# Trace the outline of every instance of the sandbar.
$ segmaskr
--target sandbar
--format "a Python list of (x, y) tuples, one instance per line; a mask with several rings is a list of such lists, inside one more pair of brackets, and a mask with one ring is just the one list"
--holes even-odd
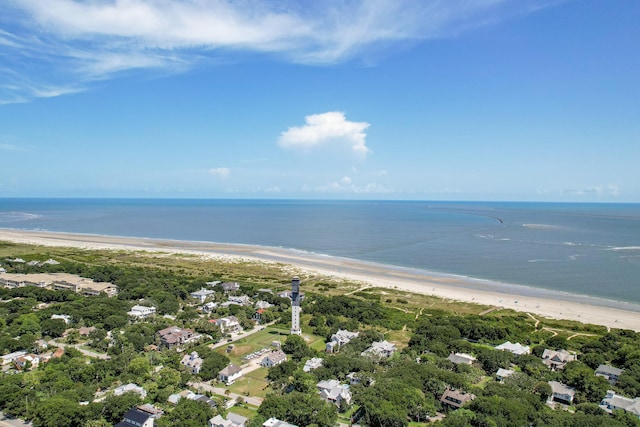
[(0, 240), (35, 245), (80, 248), (90, 250), (118, 250), (141, 251), (195, 255), (228, 261), (241, 260), (276, 263), (290, 265), (293, 271), (358, 282), (364, 287), (368, 286), (400, 290), (418, 294), (426, 294), (449, 300), (473, 303), (510, 309), (548, 318), (570, 320), (609, 327), (640, 331), (640, 305), (589, 297), (491, 281), (365, 262), (351, 259), (318, 255), (306, 252), (280, 248), (235, 244), (82, 234), (8, 229), (0, 229)]

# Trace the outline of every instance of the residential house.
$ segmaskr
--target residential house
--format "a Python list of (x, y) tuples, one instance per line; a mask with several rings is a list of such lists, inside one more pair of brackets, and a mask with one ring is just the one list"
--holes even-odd
[(555, 381), (550, 381), (547, 383), (551, 386), (552, 394), (549, 400), (569, 405), (573, 403), (573, 401), (576, 392), (575, 388), (571, 387), (559, 382)]
[(347, 344), (353, 339), (359, 336), (359, 332), (351, 332), (347, 330), (339, 330), (331, 336), (330, 341), (326, 344), (325, 348), (327, 352), (332, 353), (338, 351), (342, 346)]
[(568, 351), (563, 349), (558, 351), (547, 349), (545, 349), (542, 355), (542, 362), (553, 370), (562, 370), (567, 363), (576, 360), (576, 356)]
[(259, 323), (262, 321), (262, 317), (266, 310), (264, 309), (257, 309), (252, 316), (252, 319)]
[(640, 418), (640, 396), (633, 399), (616, 394), (613, 390), (608, 390), (606, 395), (600, 403), (599, 406), (608, 413), (612, 413), (612, 411), (617, 409), (626, 411)]
[(144, 319), (157, 313), (156, 307), (150, 306), (134, 305), (131, 309), (127, 314), (131, 317), (139, 319)]
[(254, 308), (258, 310), (263, 309), (267, 309), (273, 307), (274, 305), (268, 302), (263, 300), (259, 300), (254, 304)]
[(158, 408), (151, 404), (147, 403), (138, 406), (137, 409), (144, 412), (149, 414), (155, 419), (161, 418), (162, 415), (164, 415), (164, 411)]
[(182, 398), (186, 398), (187, 399), (192, 400), (195, 398), (196, 394), (189, 390), (184, 390), (179, 393), (173, 394), (168, 397), (167, 401), (172, 404), (177, 404)]
[(242, 328), (238, 319), (234, 316), (229, 316), (214, 320), (216, 325), (220, 327), (222, 333), (226, 334), (237, 333), (242, 332)]
[(283, 351), (278, 349), (270, 352), (261, 360), (260, 365), (263, 367), (271, 368), (272, 367), (281, 364), (287, 360), (287, 356)]
[[(288, 290), (283, 290), (285, 291), (278, 292), (277, 296), (281, 298), (286, 298), (291, 299), (291, 291), (290, 289)], [(299, 297), (301, 301), (304, 299), (305, 295), (305, 293), (303, 292), (299, 292)]]
[(96, 330), (96, 327), (92, 326), (90, 327), (80, 327), (78, 330), (79, 335), (84, 337), (88, 337), (91, 333), (92, 332)]
[(38, 355), (32, 354), (28, 354), (23, 356), (17, 357), (14, 361), (15, 368), (21, 371), (27, 369), (28, 366), (30, 369), (37, 368), (40, 363), (40, 359)]
[(154, 417), (150, 414), (137, 408), (134, 408), (129, 410), (125, 413), (121, 422), (117, 423), (114, 427), (154, 427)]
[(273, 418), (270, 418), (262, 424), (263, 426), (264, 427), (299, 427), (297, 426), (277, 419), (272, 417)]
[(13, 364), (15, 364), (16, 359), (20, 358), (18, 357), (23, 357), (27, 355), (27, 351), (17, 351), (6, 355), (0, 356), (0, 361), (1, 359), (2, 366)]
[(455, 364), (462, 364), (471, 365), (477, 360), (474, 356), (464, 353), (452, 353), (446, 358)]
[(349, 380), (349, 384), (351, 385), (355, 385), (362, 384), (363, 379), (362, 378), (360, 374), (355, 372), (350, 372), (350, 373), (346, 375), (347, 380)]
[(218, 379), (222, 382), (228, 385), (232, 384), (238, 378), (242, 376), (242, 368), (233, 364), (229, 364), (228, 366), (223, 369), (219, 372)]
[(113, 390), (114, 396), (120, 396), (126, 393), (131, 392), (137, 393), (143, 400), (146, 397), (147, 393), (143, 388), (134, 383), (130, 383), (118, 387)]
[(53, 314), (51, 317), (52, 320), (63, 320), (67, 325), (71, 323), (71, 317), (70, 315), (60, 314)]
[(183, 357), (180, 363), (190, 369), (191, 373), (195, 375), (199, 373), (201, 369), (204, 360), (199, 357), (198, 353), (195, 351), (190, 354)]
[(303, 369), (304, 372), (309, 372), (318, 368), (321, 367), (323, 363), (323, 359), (321, 358), (314, 357), (306, 361), (304, 366)]
[(224, 419), (221, 415), (217, 415), (209, 420), (208, 427), (245, 427), (248, 420), (248, 418), (242, 416), (234, 413), (230, 411)]
[(531, 351), (529, 346), (525, 346), (518, 343), (512, 343), (508, 341), (504, 343), (495, 347), (496, 350), (508, 351), (516, 355), (530, 354)]
[(496, 373), (496, 380), (502, 382), (506, 378), (516, 373), (514, 372), (516, 371), (507, 369), (499, 368), (497, 372)]
[(239, 283), (237, 282), (224, 282), (217, 285), (222, 289), (224, 293), (230, 293), (237, 292), (240, 288)]
[(200, 337), (196, 334), (190, 329), (186, 329), (180, 328), (176, 326), (172, 326), (161, 330), (157, 333), (160, 337), (162, 344), (168, 348), (180, 348), (181, 345), (194, 341)]
[(190, 293), (190, 296), (195, 299), (199, 301), (200, 303), (204, 303), (207, 298), (216, 294), (214, 290), (207, 289), (205, 288), (201, 288), (200, 290), (193, 292)]
[(623, 373), (623, 369), (616, 368), (608, 365), (599, 365), (595, 372), (595, 376), (601, 376), (605, 378), (609, 381), (611, 385), (615, 385), (617, 383), (619, 376)]
[(320, 394), (321, 398), (340, 407), (343, 402), (348, 405), (351, 401), (352, 396), (348, 385), (342, 384), (336, 379), (329, 380), (324, 380), (317, 383), (317, 388)]
[(213, 312), (218, 306), (219, 305), (215, 302), (207, 302), (201, 306), (201, 310), (205, 313), (208, 313), (206, 314)]
[(440, 402), (451, 409), (458, 409), (467, 403), (475, 399), (476, 396), (473, 394), (460, 391), (453, 389), (447, 389), (440, 398)]
[(0, 268), (0, 274), (2, 274), (6, 273), (6, 269), (5, 269), (1, 267)]
[(373, 342), (371, 346), (360, 354), (363, 356), (372, 356), (380, 358), (387, 358), (391, 356), (396, 350), (396, 345), (385, 340), (380, 342)]
[(250, 297), (246, 295), (236, 296), (231, 295), (228, 297), (228, 301), (231, 302), (235, 303), (242, 306), (247, 306), (251, 305), (251, 301)]

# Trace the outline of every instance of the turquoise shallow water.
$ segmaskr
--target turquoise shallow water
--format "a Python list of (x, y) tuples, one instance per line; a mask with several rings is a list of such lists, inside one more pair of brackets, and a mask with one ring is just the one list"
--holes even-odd
[(0, 228), (8, 228), (245, 244), (279, 247), (417, 269), (441, 272), (640, 304), (640, 204), (588, 204), (362, 201), (195, 200), (121, 199), (0, 199)]

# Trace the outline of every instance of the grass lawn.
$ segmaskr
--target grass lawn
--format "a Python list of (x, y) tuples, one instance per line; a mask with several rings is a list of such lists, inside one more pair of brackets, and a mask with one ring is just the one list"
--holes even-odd
[(268, 368), (260, 368), (244, 375), (233, 384), (227, 387), (230, 392), (238, 394), (259, 397), (265, 397), (270, 390), (268, 388), (269, 383), (266, 378), (268, 372)]
[(238, 405), (234, 406), (227, 411), (228, 414), (228, 412), (232, 412), (250, 419), (256, 416), (258, 408), (250, 405), (244, 404), (241, 405)]

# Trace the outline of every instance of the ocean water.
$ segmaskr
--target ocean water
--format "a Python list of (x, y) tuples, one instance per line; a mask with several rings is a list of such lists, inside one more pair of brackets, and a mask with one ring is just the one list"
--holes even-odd
[(482, 202), (217, 200), (99, 199), (0, 199), (0, 228), (21, 229), (258, 245), (290, 249), (415, 269), (465, 276), (631, 303), (640, 304), (640, 204), (486, 203)]

